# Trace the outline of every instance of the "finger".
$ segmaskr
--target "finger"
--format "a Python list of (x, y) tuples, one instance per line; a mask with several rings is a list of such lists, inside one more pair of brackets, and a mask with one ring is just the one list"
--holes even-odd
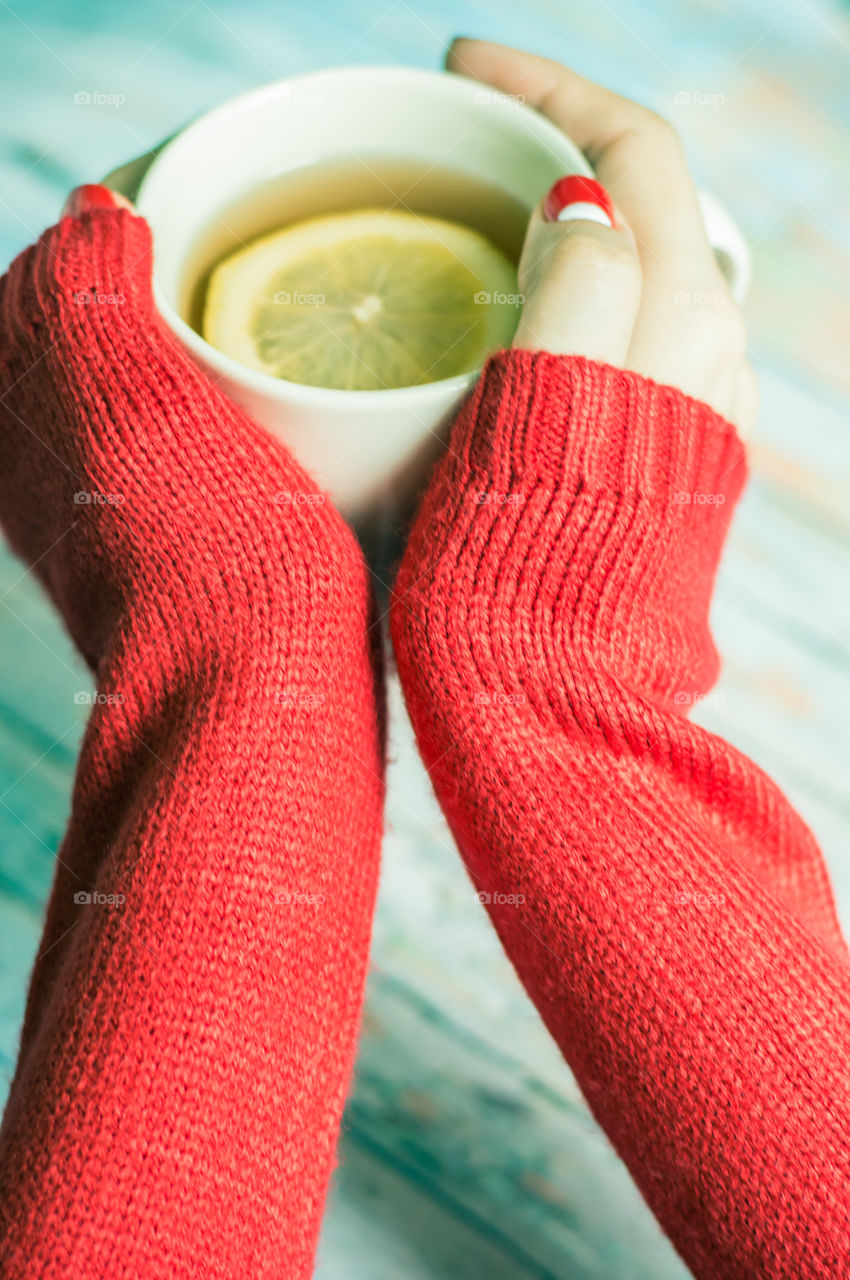
[(100, 184), (84, 184), (73, 189), (67, 197), (62, 210), (62, 216), (80, 217), (84, 213), (107, 209), (125, 208), (134, 213), (133, 204), (124, 196)]
[(523, 310), (513, 344), (517, 348), (545, 350), (557, 354), (575, 354), (621, 366), (628, 351), (641, 294), (640, 264), (633, 237), (600, 184), (575, 175), (558, 181), (532, 215), (519, 265), (519, 288), (524, 297)]
[(745, 347), (741, 317), (710, 249), (695, 191), (677, 135), (666, 122), (638, 105), (592, 83), (552, 61), (494, 44), (462, 39), (453, 44), (447, 60), (449, 68), (481, 79), (543, 111), (583, 150), (634, 234), (642, 269), (643, 293), (625, 366), (660, 382), (674, 385), (725, 413), (729, 412)]
[(643, 254), (669, 256), (675, 252), (701, 257), (707, 264), (713, 261), (695, 191), (675, 132), (661, 117), (548, 59), (489, 42), (460, 38), (453, 43), (447, 55), (447, 68), (487, 83), (541, 111), (568, 135), (588, 158), (598, 177), (621, 209)]
[(735, 405), (747, 346), (746, 330), (742, 314), (724, 285), (714, 284), (707, 288), (676, 290), (671, 299), (657, 292), (653, 295), (654, 307), (644, 300), (625, 366), (658, 381), (679, 387), (690, 395), (709, 404), (724, 416), (734, 421)]

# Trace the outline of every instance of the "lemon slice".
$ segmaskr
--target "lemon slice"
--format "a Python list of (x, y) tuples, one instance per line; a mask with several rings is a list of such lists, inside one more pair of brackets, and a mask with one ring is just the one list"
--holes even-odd
[(409, 386), (443, 379), (476, 369), (491, 350), (510, 344), (519, 316), (515, 267), (483, 235), (455, 222), (396, 210), (367, 209), (310, 219), (263, 237), (223, 260), (210, 276), (201, 333), (212, 346), (246, 366), (294, 382), (337, 389), (370, 390)]

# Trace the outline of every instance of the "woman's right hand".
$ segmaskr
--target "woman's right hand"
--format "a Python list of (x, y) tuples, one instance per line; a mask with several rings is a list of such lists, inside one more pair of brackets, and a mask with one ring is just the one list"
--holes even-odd
[(756, 377), (747, 357), (744, 320), (714, 258), (680, 141), (668, 122), (646, 109), (588, 81), (553, 61), (487, 42), (460, 38), (453, 43), (447, 57), (447, 69), (480, 80), (535, 107), (566, 132), (584, 153), (614, 204), (614, 227), (580, 217), (558, 220), (558, 193), (539, 205), (532, 216), (520, 264), (519, 284), (525, 300), (514, 347), (590, 357), (676, 387), (717, 410), (746, 437), (751, 433), (757, 410)]

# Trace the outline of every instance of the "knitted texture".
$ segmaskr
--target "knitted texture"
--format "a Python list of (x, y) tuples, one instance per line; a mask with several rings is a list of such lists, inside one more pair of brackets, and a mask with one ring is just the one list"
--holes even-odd
[(670, 388), (583, 358), (513, 351), (494, 356), (460, 416), (418, 515), (395, 588), (391, 626), (399, 670), (422, 754), (471, 875), (514, 965), (599, 1119), (681, 1256), (705, 1280), (833, 1280), (850, 1274), (850, 974), (825, 869), (812, 835), (772, 782), (734, 748), (688, 721), (688, 713), (716, 677), (717, 659), (706, 622), (713, 580), (728, 521), (745, 477), (743, 450), (732, 428), (707, 407)]
[(184, 354), (154, 313), (150, 285), (151, 243), (145, 223), (121, 210), (64, 219), (15, 262), (0, 284), (0, 514), (11, 544), (42, 580), (96, 676), (97, 694), (83, 743), (72, 806), (28, 999), (20, 1055), (0, 1135), (1, 1271), (6, 1280), (308, 1276), (355, 1047), (376, 886), (383, 791), (383, 730), (368, 574), (351, 533), (289, 454), (232, 406)]

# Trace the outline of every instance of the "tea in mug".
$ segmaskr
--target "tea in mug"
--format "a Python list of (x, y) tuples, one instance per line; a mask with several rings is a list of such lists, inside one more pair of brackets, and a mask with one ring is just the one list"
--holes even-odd
[(297, 383), (347, 390), (374, 390), (420, 385), (477, 369), (491, 351), (510, 344), (520, 313), (516, 269), (528, 218), (527, 208), (497, 187), (444, 167), (426, 168), (414, 161), (370, 157), (332, 161), (289, 172), (242, 196), (212, 217), (185, 270), (182, 313), (210, 344), (245, 366)]

